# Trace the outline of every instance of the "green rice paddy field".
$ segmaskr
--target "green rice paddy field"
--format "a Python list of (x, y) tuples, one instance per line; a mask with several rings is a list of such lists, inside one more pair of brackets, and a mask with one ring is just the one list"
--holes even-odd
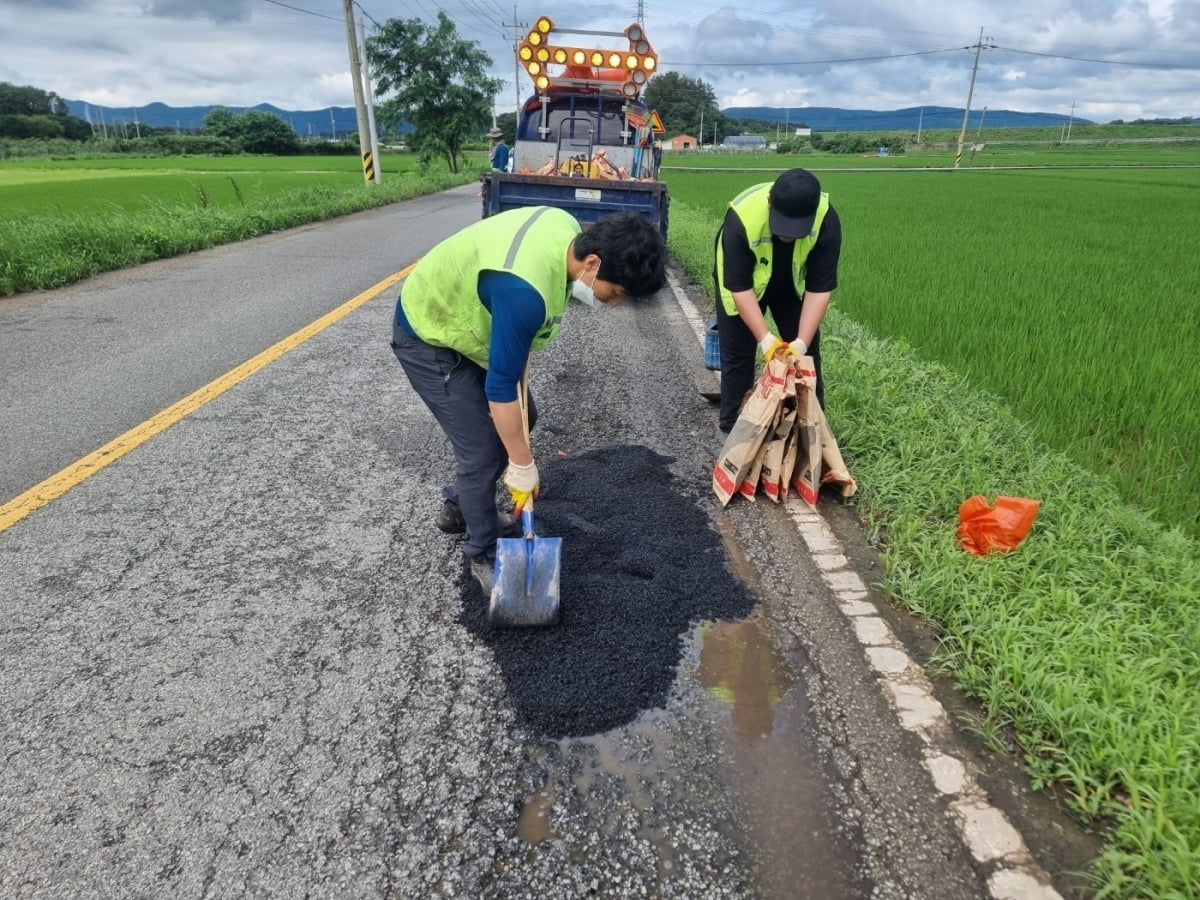
[[(139, 158), (114, 157), (48, 161), (35, 159), (9, 162), (0, 167), (0, 221), (36, 216), (90, 214), (118, 211), (126, 213), (170, 207), (238, 207), (263, 201), (291, 191), (315, 188), (351, 190), (364, 184), (357, 157), (330, 156), (326, 157), (185, 157)], [(382, 162), (384, 177), (400, 175), (415, 168), (414, 157), (385, 156)]]
[(103, 272), (258, 235), (417, 196), (472, 181), (478, 170), (467, 167), (454, 174), (442, 167), (420, 172), (412, 155), (386, 155), (379, 161), (384, 183), (365, 187), (358, 157), (181, 157), (149, 158), (109, 157), (59, 160), (21, 159), (0, 164), (0, 295), (56, 287)]
[[(1000, 397), (1050, 445), (1068, 452), (1082, 464), (1119, 481), (1126, 498), (1195, 536), (1200, 534), (1200, 371), (1194, 352), (1200, 338), (1200, 255), (1194, 250), (1200, 229), (1200, 169), (1100, 169), (913, 171), (821, 171), (814, 167), (843, 220), (844, 244), (836, 306), (875, 333), (903, 341), (928, 360), (941, 362)], [(692, 206), (718, 220), (729, 197), (774, 173), (668, 172), (672, 201)]]

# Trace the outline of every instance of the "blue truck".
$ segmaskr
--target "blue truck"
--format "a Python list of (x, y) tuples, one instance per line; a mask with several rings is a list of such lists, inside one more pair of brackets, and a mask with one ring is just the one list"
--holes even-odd
[[(661, 148), (653, 138), (662, 125), (640, 99), (642, 89), (656, 69), (658, 59), (639, 24), (634, 23), (621, 32), (576, 31), (557, 28), (549, 18), (540, 16), (517, 49), (518, 59), (534, 82), (535, 92), (520, 110), (510, 172), (492, 171), (481, 176), (483, 216), (532, 205), (546, 205), (568, 210), (586, 227), (602, 215), (623, 209), (639, 212), (667, 236), (669, 194), (659, 175)], [(607, 48), (581, 46), (569, 39), (573, 35), (622, 37), (629, 47)]]

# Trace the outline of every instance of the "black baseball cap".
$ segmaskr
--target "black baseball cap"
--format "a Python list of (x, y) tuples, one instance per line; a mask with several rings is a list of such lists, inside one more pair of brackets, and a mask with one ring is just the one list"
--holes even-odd
[(820, 201), (821, 189), (818, 179), (807, 170), (796, 168), (785, 171), (777, 178), (769, 191), (769, 227), (772, 234), (782, 237), (793, 238), (806, 237), (811, 233)]

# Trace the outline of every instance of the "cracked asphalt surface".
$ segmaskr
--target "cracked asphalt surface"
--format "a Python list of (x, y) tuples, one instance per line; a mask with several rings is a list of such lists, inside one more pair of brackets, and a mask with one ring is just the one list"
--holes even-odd
[[(709, 488), (715, 413), (699, 395), (701, 355), (670, 295), (595, 313), (572, 305), (558, 341), (534, 362), (532, 382), (541, 417), (533, 439), (545, 487), (538, 530), (563, 537), (563, 625), (550, 631), (487, 631), (483, 596), (466, 574), (456, 540), (431, 525), (452, 466), (448, 446), (390, 354), (388, 325), (395, 293), (391, 288), (0, 535), (0, 896), (16, 898), (207, 897), (984, 897), (984, 882), (931, 788), (916, 743), (899, 729), (845, 622), (780, 508), (741, 502), (719, 510)], [(110, 277), (10, 306), (41, 342), (40, 317), (112, 290), (132, 299), (110, 328), (137, 317), (140, 298), (187, 293), (186, 282), (249, 299), (259, 278), (286, 304), (334, 306), (420, 255), (433, 222), (467, 224), (479, 211), (469, 188), (427, 200)], [(29, 432), (5, 459), (3, 501), (48, 473), (55, 447), (99, 446), (121, 420), (74, 394), (56, 408), (52, 385), (27, 395), (49, 422), (23, 421), (20, 389), (0, 424)], [(203, 384), (209, 369), (151, 346), (167, 360), (162, 369), (132, 364), (95, 388), (97, 398), (125, 378), (134, 422), (178, 398), (155, 391), (187, 369)], [(371, 273), (359, 228), (384, 229), (395, 257)], [(60, 439), (72, 414), (87, 436)], [(227, 342), (211, 331), (200, 356)]]

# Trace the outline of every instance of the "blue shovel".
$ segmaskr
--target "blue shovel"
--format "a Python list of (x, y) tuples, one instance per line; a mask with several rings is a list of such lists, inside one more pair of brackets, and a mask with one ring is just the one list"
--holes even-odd
[[(496, 549), (494, 581), (489, 603), (488, 622), (491, 627), (534, 627), (556, 625), (560, 619), (560, 583), (562, 538), (538, 537), (535, 532), (534, 501), (530, 495), (520, 512), (524, 537), (498, 539)], [(527, 441), (529, 436), (527, 389), (528, 368), (519, 386), (520, 407)]]

